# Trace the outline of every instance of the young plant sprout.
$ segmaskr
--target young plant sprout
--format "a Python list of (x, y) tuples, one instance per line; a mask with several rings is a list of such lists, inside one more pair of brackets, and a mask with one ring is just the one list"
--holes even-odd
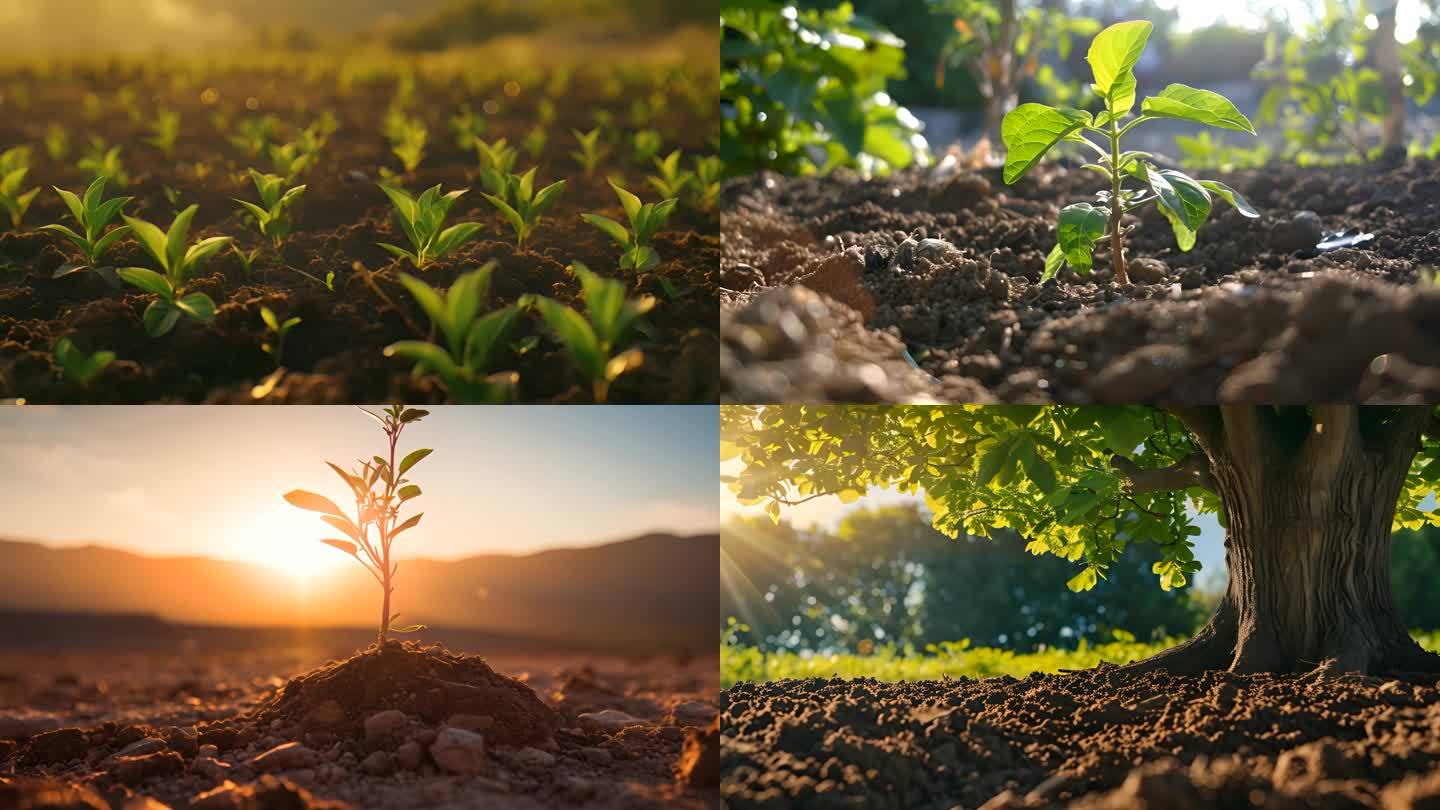
[(258, 157), (264, 152), (274, 135), (278, 124), (277, 120), (272, 116), (267, 115), (260, 117), (253, 117), (242, 120), (238, 125), (238, 130), (236, 134), (228, 136), (227, 140), (246, 154), (250, 158)]
[(543, 126), (536, 126), (526, 134), (522, 142), (522, 146), (528, 155), (533, 159), (538, 158), (544, 150), (548, 142), (548, 133)]
[(268, 153), (274, 172), (287, 182), (292, 182), (298, 177), (309, 169), (315, 158), (315, 154), (307, 150), (299, 140), (285, 144), (273, 144), (268, 147)]
[(400, 274), (400, 278), (444, 338), (444, 346), (422, 341), (401, 341), (388, 346), (384, 352), (387, 357), (397, 356), (415, 361), (413, 377), (435, 374), (443, 381), (453, 401), (463, 404), (491, 404), (512, 401), (520, 376), (514, 371), (491, 373), (487, 369), (505, 345), (521, 310), (520, 305), (512, 305), (481, 315), (495, 263), (491, 261), (480, 268), (460, 276), (444, 295), (408, 274)]
[(681, 158), (681, 150), (674, 150), (663, 160), (657, 157), (653, 161), (660, 175), (648, 176), (647, 181), (659, 194), (662, 198), (679, 198), (695, 180), (694, 173), (680, 168), (679, 162)]
[(595, 403), (607, 402), (610, 386), (617, 377), (642, 365), (643, 353), (638, 349), (620, 351), (632, 329), (643, 315), (655, 307), (655, 298), (647, 296), (626, 300), (624, 284), (592, 273), (583, 263), (575, 262), (569, 268), (581, 281), (586, 311), (584, 315), (556, 300), (545, 298), (534, 299), (539, 312), (569, 354), (574, 365), (591, 383)]
[(717, 155), (694, 158), (694, 204), (698, 209), (706, 211), (712, 210), (718, 203), (720, 188), (720, 177), (722, 169), (722, 161)]
[(0, 155), (0, 206), (9, 214), (13, 228), (20, 228), (23, 218), (39, 191), (39, 187), (26, 191), (21, 191), (30, 168), (31, 149), (27, 146), (12, 147)]
[(532, 168), (523, 175), (512, 175), (507, 179), (506, 192), (503, 196), (489, 193), (482, 194), (486, 199), (504, 214), (515, 232), (517, 249), (522, 249), (529, 235), (539, 223), (542, 215), (564, 189), (566, 180), (557, 181), (536, 192), (533, 183), (536, 169)]
[(161, 266), (163, 273), (140, 267), (121, 268), (117, 273), (121, 279), (144, 291), (155, 294), (157, 298), (145, 310), (143, 322), (146, 333), (152, 337), (162, 336), (172, 330), (181, 313), (201, 323), (213, 320), (216, 307), (209, 295), (199, 292), (184, 294), (185, 286), (193, 272), (207, 259), (232, 242), (232, 237), (213, 237), (202, 240), (187, 248), (186, 244), (191, 223), (198, 209), (198, 205), (192, 205), (175, 217), (168, 232), (149, 222), (128, 216), (124, 218), (144, 250)]
[(609, 149), (600, 143), (599, 139), (602, 129), (597, 127), (584, 134), (577, 130), (571, 130), (579, 146), (579, 150), (570, 154), (584, 170), (586, 174), (593, 174), (595, 170), (608, 153)]
[(175, 143), (178, 139), (181, 119), (179, 113), (172, 110), (159, 110), (150, 124), (151, 135), (143, 140), (156, 148), (168, 159), (172, 156)]
[(124, 167), (120, 157), (122, 146), (109, 147), (102, 138), (92, 138), (88, 149), (77, 163), (77, 168), (88, 173), (92, 178), (103, 178), (119, 187), (128, 186), (130, 178)]
[(285, 190), (286, 178), (276, 175), (262, 174), (251, 168), (250, 173), (261, 199), (260, 205), (238, 199), (234, 200), (253, 216), (262, 235), (270, 239), (278, 250), (293, 227), (293, 209), (300, 201), (306, 189), (305, 184)]
[[(1084, 275), (1091, 271), (1093, 246), (1108, 235), (1115, 280), (1128, 283), (1124, 254), (1122, 217), (1154, 201), (1171, 225), (1180, 250), (1189, 251), (1212, 208), (1212, 193), (1225, 199), (1246, 217), (1258, 217), (1258, 212), (1236, 191), (1217, 181), (1197, 180), (1178, 171), (1158, 169), (1143, 151), (1122, 151), (1121, 138), (1138, 125), (1164, 117), (1256, 134), (1251, 122), (1220, 94), (1175, 83), (1143, 101), (1138, 115), (1128, 119), (1136, 99), (1136, 80), (1132, 69), (1143, 52), (1153, 25), (1146, 20), (1114, 24), (1096, 35), (1087, 55), (1095, 80), (1092, 87), (1106, 107), (1097, 116), (1083, 110), (1030, 103), (1020, 105), (1005, 116), (1000, 129), (1008, 152), (1002, 179), (1009, 185), (1024, 175), (1058, 142), (1075, 142), (1095, 151), (1099, 161), (1083, 166), (1105, 177), (1110, 187), (1098, 193), (1096, 203), (1075, 203), (1059, 211), (1058, 242), (1046, 259), (1042, 282), (1053, 278), (1065, 263)], [(1130, 177), (1139, 181), (1140, 188), (1124, 187)], [(1103, 139), (1103, 145), (1084, 136), (1088, 133)]]
[(231, 249), (241, 263), (242, 270), (248, 277), (252, 272), (254, 263), (262, 252), (262, 248), (255, 248), (248, 252), (241, 249), (239, 246), (232, 242)]
[(612, 238), (623, 250), (620, 264), (622, 268), (643, 271), (649, 270), (659, 264), (660, 257), (650, 244), (655, 234), (668, 219), (678, 201), (674, 197), (655, 203), (642, 204), (638, 197), (611, 181), (610, 184), (621, 201), (630, 223), (630, 229), (612, 219), (598, 214), (582, 213), (582, 219)]
[(476, 141), (483, 137), (487, 128), (486, 119), (473, 111), (469, 104), (463, 104), (456, 114), (450, 116), (448, 123), (458, 149), (467, 150), (475, 148)]
[(132, 231), (128, 225), (121, 225), (107, 232), (106, 228), (132, 198), (128, 197), (103, 200), (106, 178), (100, 177), (93, 182), (81, 198), (69, 191), (55, 187), (56, 193), (60, 196), (71, 213), (80, 229), (78, 233), (63, 225), (53, 224), (42, 226), (39, 230), (57, 233), (72, 242), (83, 254), (86, 263), (65, 265), (56, 270), (53, 278), (58, 278), (86, 269), (100, 267), (102, 254)]
[(115, 352), (101, 351), (91, 354), (87, 354), (81, 350), (67, 337), (62, 337), (54, 343), (53, 351), (54, 357), (62, 372), (63, 377), (84, 386), (89, 384), (95, 377), (116, 359)]
[(261, 346), (262, 351), (270, 354), (278, 369), (282, 363), (283, 350), (286, 337), (291, 330), (303, 321), (298, 316), (289, 318), (282, 322), (269, 307), (262, 306), (260, 311), (262, 320), (266, 327), (268, 338)]
[(632, 138), (633, 159), (635, 163), (643, 165), (648, 163), (658, 155), (663, 143), (661, 135), (653, 129), (644, 129), (635, 133)]
[(428, 189), (417, 198), (403, 189), (381, 184), (381, 188), (391, 200), (396, 212), (397, 221), (413, 247), (413, 252), (388, 243), (379, 243), (380, 247), (399, 258), (409, 260), (416, 269), (422, 269), (430, 260), (444, 256), (475, 237), (481, 228), (480, 223), (461, 223), (441, 231), (452, 204), (465, 193), (464, 189), (442, 194), (440, 184)]
[(68, 154), (70, 142), (68, 132), (62, 124), (52, 123), (48, 128), (44, 139), (44, 143), (47, 154), (52, 161), (58, 163), (63, 162)]
[(500, 138), (490, 144), (477, 138), (474, 143), (479, 162), (481, 183), (486, 192), (499, 196), (504, 196), (508, 189), (508, 179), (511, 175), (517, 156), (516, 150), (510, 146), (505, 138)]
[(401, 115), (394, 118), (388, 126), (387, 136), (391, 143), (393, 154), (400, 159), (406, 173), (413, 173), (423, 160), (428, 139), (428, 129), (422, 120)]
[(391, 600), (399, 564), (391, 560), (393, 545), (398, 536), (419, 525), (423, 512), (402, 519), (399, 514), (406, 504), (422, 494), (420, 487), (410, 482), (404, 476), (433, 451), (429, 448), (412, 451), (397, 462), (399, 440), (405, 427), (421, 420), (429, 412), (395, 403), (380, 414), (365, 411), (381, 423), (387, 439), (388, 455), (361, 462), (350, 473), (331, 462), (326, 463), (350, 488), (356, 504), (353, 517), (344, 513), (331, 499), (299, 488), (286, 493), (283, 498), (293, 506), (321, 514), (322, 520), (345, 535), (346, 539), (327, 538), (320, 541), (355, 558), (370, 572), (382, 589), (382, 607), (378, 638), (380, 649), (384, 649), (389, 633), (411, 633), (425, 628), (421, 626), (397, 627), (391, 614)]

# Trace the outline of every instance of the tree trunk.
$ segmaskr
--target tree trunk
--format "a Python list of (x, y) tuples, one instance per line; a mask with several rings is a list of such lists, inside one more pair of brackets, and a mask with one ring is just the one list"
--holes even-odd
[(1379, 22), (1376, 34), (1376, 65), (1379, 71), (1386, 104), (1386, 110), (1381, 129), (1381, 141), (1382, 151), (1403, 158), (1405, 149), (1406, 107), (1397, 40), (1395, 36), (1396, 18), (1396, 8), (1393, 4), (1388, 8), (1377, 13)]
[(1138, 671), (1156, 669), (1186, 674), (1224, 668), (1243, 673), (1320, 670), (1363, 673), (1440, 671), (1440, 658), (1422, 650), (1409, 635), (1391, 596), (1389, 565), (1392, 519), (1428, 410), (1404, 412), (1366, 440), (1357, 408), (1350, 406), (1314, 406), (1315, 419), (1307, 432), (1281, 426), (1271, 410), (1227, 408), (1221, 427), (1211, 435), (1197, 438), (1210, 462), (1209, 477), (1222, 502), (1227, 525), (1225, 544), (1229, 586), (1214, 617), (1190, 642), (1131, 666)]

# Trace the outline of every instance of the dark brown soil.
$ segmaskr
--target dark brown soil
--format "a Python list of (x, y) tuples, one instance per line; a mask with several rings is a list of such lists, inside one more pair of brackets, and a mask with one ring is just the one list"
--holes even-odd
[[(458, 713), (492, 718), (493, 724), (484, 732), (487, 739), (501, 745), (522, 745), (549, 740), (559, 726), (559, 714), (542, 702), (526, 684), (495, 672), (479, 656), (458, 656), (436, 648), (422, 649), (392, 641), (386, 645), (293, 678), (275, 696), (243, 719), (244, 723), (296, 725), (325, 731), (338, 737), (364, 738), (363, 719), (377, 712), (392, 709), (419, 716), (431, 723), (440, 723)], [(333, 723), (325, 716), (330, 705), (341, 707)]]
[[(211, 651), (203, 641), (180, 655), (117, 651), (0, 656), (0, 809), (55, 806), (141, 810), (313, 810), (414, 807), (532, 810), (567, 807), (613, 810), (716, 807), (718, 802), (717, 666), (713, 658), (682, 662), (669, 658), (623, 660), (606, 656), (511, 651), (491, 662), (407, 643), (312, 667), (317, 649), (285, 647)], [(451, 729), (474, 729), (479, 769), (456, 770), (434, 746)], [(63, 794), (70, 805), (44, 805), (43, 797)], [(596, 722), (623, 712), (621, 721), (607, 728)], [(303, 672), (286, 682), (272, 673), (298, 670)]]
[[(407, 362), (381, 354), (394, 341), (429, 337), (430, 323), (397, 279), (397, 272), (416, 272), (379, 249), (377, 242), (407, 244), (377, 183), (381, 167), (402, 171), (381, 132), (381, 120), (397, 88), (394, 79), (360, 80), (344, 95), (333, 72), (234, 69), (197, 79), (136, 70), (119, 63), (99, 72), (78, 68), (42, 78), (26, 71), (0, 77), (11, 90), (28, 92), (27, 112), (0, 120), (0, 144), (34, 144), (33, 166), (26, 184), (43, 187), (19, 231), (0, 231), (0, 397), (40, 402), (255, 402), (252, 390), (276, 369), (265, 352), (260, 307), (303, 319), (283, 348), (286, 372), (263, 402), (440, 402), (448, 396), (437, 380), (412, 381)], [(557, 112), (538, 160), (522, 150), (516, 169), (538, 166), (537, 181), (568, 180), (567, 187), (522, 252), (514, 247), (511, 228), (481, 195), (475, 154), (457, 147), (447, 121), (464, 103), (479, 111), (493, 102), (485, 138), (505, 137), (517, 148), (536, 123), (549, 78), (540, 72), (505, 90), (508, 75), (470, 87), (461, 80), (419, 78), (412, 113), (426, 120), (430, 134), (427, 156), (414, 175), (398, 180), (407, 188), (470, 189), (453, 208), (448, 222), (479, 221), (481, 237), (419, 273), (433, 287), (446, 288), (461, 273), (496, 259), (489, 306), (512, 304), (524, 293), (548, 295), (578, 306), (579, 284), (565, 269), (574, 260), (659, 300), (634, 342), (646, 355), (643, 368), (622, 376), (611, 389), (613, 402), (715, 402), (717, 390), (718, 215), (681, 204), (655, 241), (663, 263), (652, 273), (618, 270), (619, 250), (600, 232), (579, 219), (583, 211), (625, 219), (606, 177), (615, 177), (649, 201), (656, 197), (644, 178), (656, 169), (633, 159), (628, 139), (634, 130), (650, 126), (662, 134), (664, 153), (705, 154), (716, 128), (715, 106), (692, 89), (711, 87), (704, 67), (682, 83), (662, 83), (655, 91), (667, 105), (643, 126), (628, 125), (631, 101), (651, 93), (650, 76), (669, 76), (661, 70), (619, 73), (575, 72), (563, 95), (550, 99)], [(192, 281), (191, 289), (211, 295), (220, 310), (208, 326), (184, 318), (172, 333), (155, 340), (144, 335), (140, 319), (149, 297), (132, 288), (116, 289), (91, 272), (53, 279), (54, 270), (77, 259), (66, 241), (34, 229), (70, 218), (50, 184), (78, 191), (90, 181), (73, 163), (92, 134), (119, 146), (132, 184), (109, 193), (136, 197), (125, 211), (167, 227), (176, 209), (200, 204), (191, 238), (232, 235), (245, 251), (266, 245), (250, 276), (229, 250), (209, 262)], [(246, 168), (270, 169), (265, 158), (252, 159), (225, 139), (245, 117), (272, 114), (282, 122), (282, 139), (313, 122), (329, 109), (340, 123), (315, 168), (300, 179), (309, 186), (292, 235), (277, 256), (230, 198), (256, 199)], [(520, 373), (520, 400), (534, 402), (587, 402), (590, 392), (537, 316), (523, 317), (493, 369)], [(146, 122), (135, 123), (113, 100), (122, 86), (135, 92), (143, 115), (164, 106), (182, 114), (182, 133), (171, 160), (144, 142)], [(51, 345), (66, 336), (87, 352), (113, 350), (119, 359), (87, 387), (60, 379)], [(590, 130), (601, 109), (614, 115), (612, 156), (588, 177), (573, 159), (573, 129)], [(70, 134), (70, 155), (52, 162), (40, 144), (50, 124), (62, 124)], [(127, 239), (107, 256), (116, 266), (151, 266), (137, 243)], [(101, 98), (101, 117), (87, 121), (82, 100), (87, 92)], [(333, 293), (294, 272), (337, 276)], [(210, 120), (218, 110), (232, 117), (223, 133)], [(200, 100), (206, 87), (217, 92), (213, 105)], [(166, 187), (179, 192), (178, 207), (166, 200)]]
[[(1047, 164), (1008, 188), (994, 171), (941, 174), (916, 170), (888, 179), (864, 181), (846, 174), (799, 178), (762, 175), (729, 183), (722, 196), (722, 396), (728, 401), (849, 400), (1195, 402), (1433, 401), (1440, 392), (1440, 288), (1424, 279), (1440, 262), (1440, 162), (1418, 160), (1390, 170), (1375, 166), (1320, 169), (1278, 167), (1221, 178), (1247, 196), (1263, 216), (1248, 220), (1220, 201), (1191, 253), (1178, 253), (1168, 223), (1150, 206), (1127, 243), (1133, 284), (1113, 283), (1107, 247), (1096, 251), (1096, 273), (1083, 279), (1067, 269), (1051, 284), (1039, 285), (1058, 207), (1092, 196), (1094, 175)], [(1367, 230), (1374, 240), (1304, 259), (1320, 231)]]
[(1241, 676), (1218, 672), (1194, 678), (1155, 674), (1122, 678), (1109, 668), (1068, 674), (895, 683), (866, 680), (796, 680), (734, 686), (722, 695), (722, 796), (728, 808), (858, 808), (928, 810), (1058, 807), (1117, 808), (1431, 808), (1440, 798), (1440, 691), (1435, 683), (1310, 676)]

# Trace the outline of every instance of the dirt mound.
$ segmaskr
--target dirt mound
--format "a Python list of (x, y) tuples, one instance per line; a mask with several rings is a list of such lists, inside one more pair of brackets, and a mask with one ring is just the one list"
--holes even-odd
[(471, 716), (487, 740), (498, 745), (521, 745), (549, 740), (559, 725), (559, 717), (526, 684), (495, 672), (479, 656), (457, 656), (435, 647), (391, 641), (383, 648), (373, 647), (365, 652), (291, 679), (273, 698), (256, 709), (247, 719), (260, 724), (298, 725), (308, 730), (322, 730), (340, 737), (367, 737), (366, 718), (391, 709), (436, 723), (458, 716)]
[[(993, 171), (938, 180), (919, 170), (872, 182), (844, 174), (796, 179), (763, 174), (727, 185), (722, 223), (722, 392), (727, 401), (882, 400), (1003, 401), (1296, 401), (1433, 399), (1440, 391), (1440, 288), (1423, 280), (1440, 257), (1440, 162), (1418, 160), (1393, 170), (1273, 168), (1226, 177), (1263, 214), (1257, 221), (1219, 205), (1192, 252), (1178, 253), (1169, 227), (1157, 211), (1143, 211), (1127, 247), (1134, 284), (1115, 284), (1103, 249), (1089, 278), (1062, 271), (1056, 282), (1039, 285), (1059, 206), (1089, 198), (1094, 184), (1090, 174), (1050, 166), (1007, 188)], [(1354, 228), (1374, 235), (1368, 242), (1316, 256), (1304, 249), (1326, 232)], [(819, 296), (765, 292), (804, 287)]]
[[(909, 809), (1061, 807), (1084, 798), (1083, 807), (1263, 807), (1409, 808), (1436, 791), (1440, 760), (1440, 683), (1317, 676), (1242, 676), (1219, 672), (1188, 678), (1157, 673), (1123, 678), (1110, 669), (1071, 674), (893, 683), (865, 680), (820, 679), (737, 685), (723, 693), (722, 795), (730, 808), (856, 806)], [(1427, 782), (1410, 779), (1430, 772)]]

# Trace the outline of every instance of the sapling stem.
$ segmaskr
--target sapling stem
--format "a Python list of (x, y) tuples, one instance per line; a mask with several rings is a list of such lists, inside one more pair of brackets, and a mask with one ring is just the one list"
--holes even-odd
[(1109, 224), (1113, 272), (1118, 283), (1128, 283), (1128, 278), (1123, 251), (1123, 237), (1121, 233), (1121, 221), (1124, 210), (1122, 194), (1123, 176), (1120, 154), (1120, 133), (1116, 121), (1112, 115), (1109, 125), (1109, 130), (1112, 185)]

